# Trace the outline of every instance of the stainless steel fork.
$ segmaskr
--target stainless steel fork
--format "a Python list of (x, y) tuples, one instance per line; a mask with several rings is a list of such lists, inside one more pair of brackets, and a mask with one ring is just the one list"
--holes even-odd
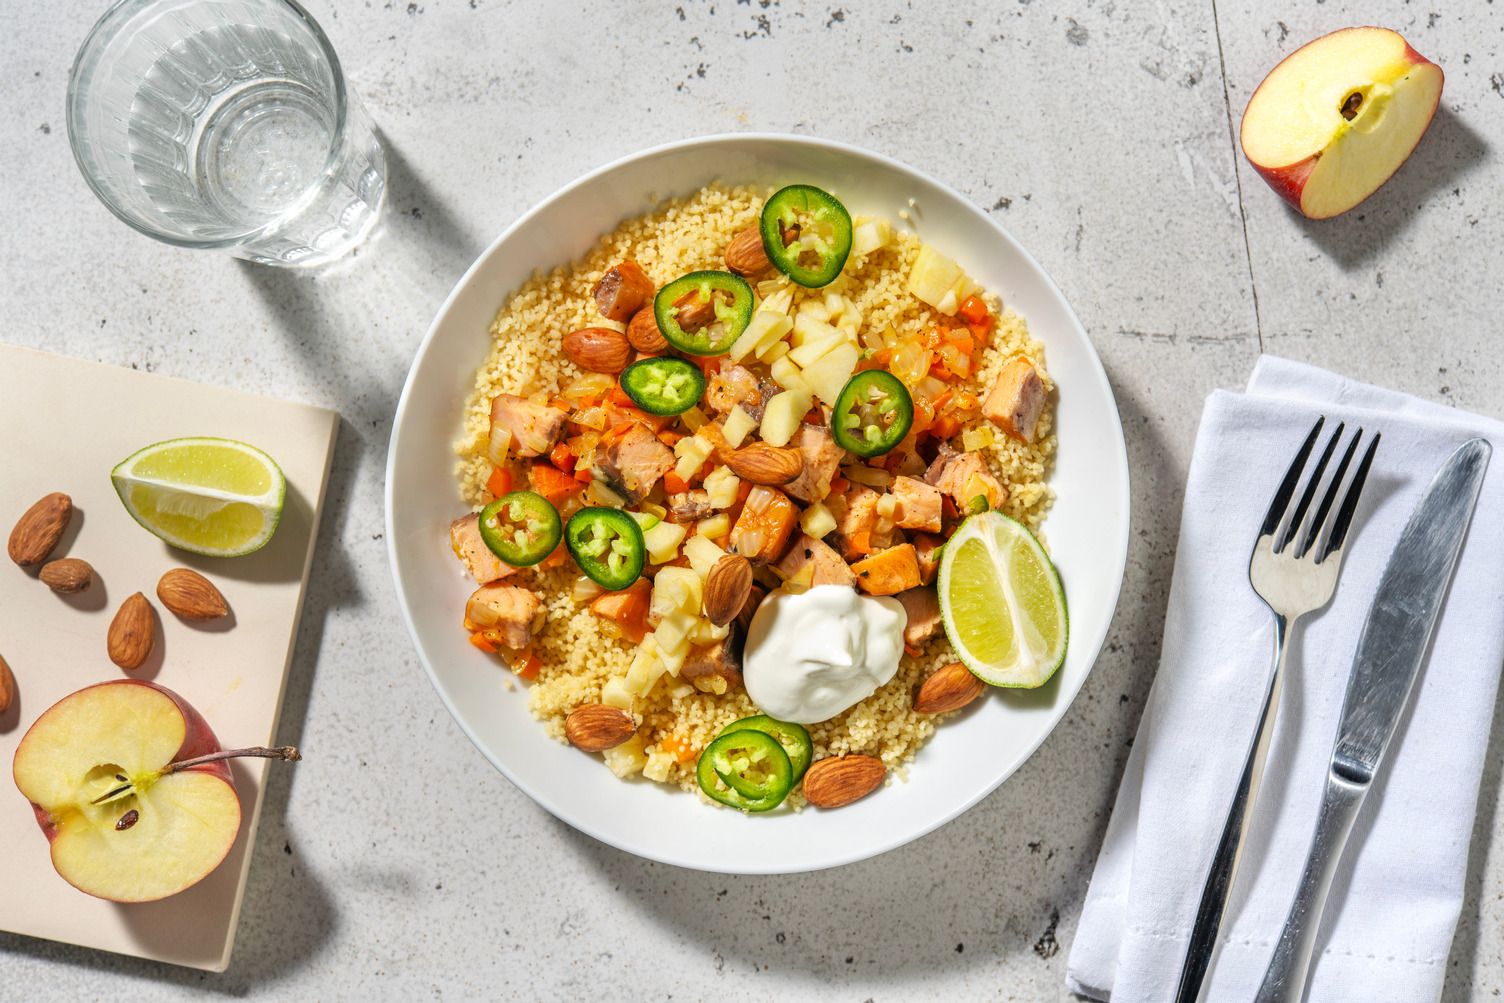
[(1277, 488), (1262, 524), (1250, 558), (1249, 578), (1254, 590), (1269, 607), (1275, 617), (1274, 660), (1257, 729), (1206, 881), (1181, 974), (1176, 1003), (1195, 1003), (1214, 951), (1227, 898), (1234, 882), (1244, 840), (1257, 796), (1279, 703), (1292, 625), (1302, 616), (1324, 606), (1332, 597), (1340, 570), (1344, 543), (1380, 438), (1375, 434), (1344, 491), (1344, 480), (1364, 433), (1360, 427), (1349, 443), (1314, 510), (1311, 506), (1345, 429), (1341, 422), (1330, 436), (1295, 505), (1291, 504), (1326, 418), (1317, 420)]

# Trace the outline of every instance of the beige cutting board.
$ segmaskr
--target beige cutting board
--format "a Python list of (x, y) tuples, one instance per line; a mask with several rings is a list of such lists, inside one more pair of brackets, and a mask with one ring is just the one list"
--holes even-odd
[[(7, 864), (0, 885), (0, 930), (221, 972), (229, 963), (268, 769), (299, 769), (298, 765), (241, 759), (233, 763), (244, 818), (239, 836), (226, 860), (200, 884), (156, 903), (116, 904), (91, 897), (66, 884), (51, 867), (47, 842), (10, 775), (14, 750), (27, 729), (53, 703), (81, 687), (126, 676), (106, 657), (107, 625), (124, 599), (140, 590), (157, 608), (160, 635), (153, 657), (133, 675), (171, 688), (199, 708), (225, 747), (273, 745), (339, 420), (331, 411), (109, 366), (0, 345), (0, 537), (6, 537), (21, 514), (40, 497), (56, 490), (70, 495), (76, 508), (69, 530), (52, 556), (83, 558), (97, 570), (94, 586), (76, 597), (53, 594), (35, 575), (0, 555), (0, 651), (16, 677), (16, 699), (0, 719), (0, 848)], [(239, 558), (205, 558), (170, 548), (133, 522), (111, 487), (110, 469), (146, 444), (184, 436), (214, 436), (246, 441), (276, 459), (289, 484), (277, 533), (263, 549)], [(154, 588), (163, 571), (179, 566), (196, 569), (218, 585), (232, 611), (230, 618), (205, 625), (188, 624), (160, 607)]]

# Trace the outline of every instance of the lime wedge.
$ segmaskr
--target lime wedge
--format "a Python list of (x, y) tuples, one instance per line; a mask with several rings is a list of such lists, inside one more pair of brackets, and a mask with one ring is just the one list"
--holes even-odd
[(286, 491), (285, 478), (276, 463), (260, 449), (233, 440), (213, 438), (181, 438), (158, 443), (138, 451), (116, 466), (110, 474), (114, 487), (131, 516), (146, 529), (176, 548), (211, 556), (237, 556), (257, 550), (271, 538), (278, 524)]
[(1064, 594), (1056, 571), (1036, 538), (1019, 522), (997, 511), (970, 516), (944, 545), (939, 571), (938, 593), (945, 630), (959, 659), (980, 679), (995, 686), (1033, 688), (1044, 684), (1063, 663), (1067, 646), (1068, 620)]

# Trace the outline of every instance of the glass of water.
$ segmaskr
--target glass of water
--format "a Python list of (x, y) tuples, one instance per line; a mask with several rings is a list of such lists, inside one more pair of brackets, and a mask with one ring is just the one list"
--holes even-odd
[(186, 247), (219, 249), (260, 263), (304, 266), (322, 264), (345, 254), (367, 234), (378, 216), (385, 189), (385, 160), (367, 113), (351, 92), (331, 43), (312, 17), (295, 0), (118, 0), (95, 25), (77, 55), (69, 85), (67, 122), (72, 151), (87, 182), (103, 203), (127, 224), (155, 239)]

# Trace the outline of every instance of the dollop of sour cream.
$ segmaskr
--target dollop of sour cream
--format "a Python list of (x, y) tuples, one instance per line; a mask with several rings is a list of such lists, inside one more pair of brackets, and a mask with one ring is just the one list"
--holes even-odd
[(821, 585), (796, 595), (776, 591), (760, 604), (750, 624), (745, 649), (743, 671), (746, 692), (762, 711), (776, 719), (803, 724), (824, 722), (866, 698), (895, 676), (902, 653), (906, 613), (902, 605), (892, 598), (863, 596), (847, 585)]

